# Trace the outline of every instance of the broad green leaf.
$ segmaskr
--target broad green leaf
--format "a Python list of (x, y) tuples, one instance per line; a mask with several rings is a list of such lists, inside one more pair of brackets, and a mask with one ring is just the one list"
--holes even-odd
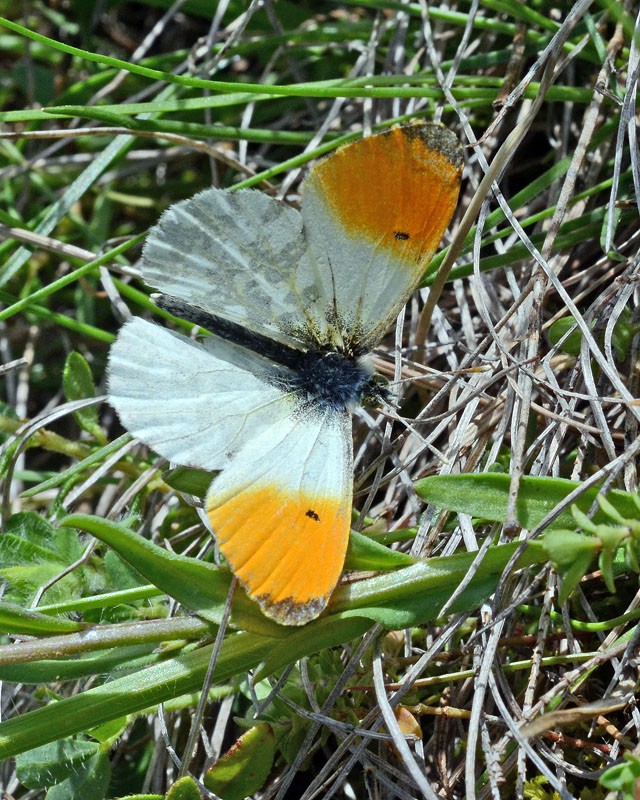
[[(43, 517), (33, 512), (21, 512), (10, 516), (2, 533), (15, 536), (44, 548), (48, 548), (57, 556), (63, 555), (75, 557), (80, 554), (81, 548), (77, 546), (77, 536), (69, 531), (61, 531), (53, 526)], [(4, 556), (0, 563), (6, 563)]]
[[(579, 355), (582, 342), (582, 332), (577, 328), (574, 316), (567, 316), (556, 321), (548, 330), (549, 339), (553, 345), (557, 344), (563, 336), (573, 328), (574, 329), (560, 346), (560, 349), (569, 354), (575, 356)], [(640, 325), (630, 323), (631, 313), (629, 308), (625, 308), (614, 326), (612, 337), (612, 343), (618, 359), (622, 361), (627, 357), (634, 337), (640, 329)], [(602, 334), (599, 339), (603, 338)]]
[[(172, 553), (142, 538), (124, 525), (87, 515), (73, 515), (62, 520), (59, 525), (76, 527), (92, 534), (112, 547), (133, 567), (149, 581), (176, 599), (187, 608), (208, 620), (219, 623), (223, 615), (232, 578), (231, 573), (206, 562)], [(286, 634), (283, 627), (266, 618), (260, 611), (258, 605), (249, 599), (239, 586), (235, 589), (230, 623), (237, 627), (278, 636)]]
[(246, 731), (232, 746), (205, 774), (204, 785), (224, 800), (242, 800), (262, 788), (271, 773), (276, 750), (276, 738), (270, 723), (263, 722)]
[(631, 753), (627, 752), (623, 754), (625, 760), (624, 763), (617, 764), (605, 771), (600, 778), (600, 782), (603, 787), (610, 790), (624, 793), (624, 799), (635, 797), (634, 786), (636, 782), (640, 777), (640, 758)]
[[(413, 624), (432, 620), (468, 570), (475, 553), (464, 553), (417, 563), (404, 569), (339, 588), (334, 594), (330, 613), (299, 629), (277, 626), (278, 638), (252, 632), (229, 635), (223, 642), (214, 674), (215, 682), (227, 681), (261, 665), (257, 681), (302, 657), (362, 636), (371, 627), (371, 620), (380, 618), (396, 627), (395, 622), (405, 617)], [(77, 733), (189, 692), (198, 691), (208, 666), (213, 644), (188, 652), (182, 651), (178, 656), (13, 719), (0, 723), (0, 760), (35, 746)], [(470, 610), (493, 591), (503, 569), (519, 545), (515, 543), (490, 549), (469, 586), (456, 603), (455, 610)], [(210, 573), (182, 569), (184, 558), (170, 557), (166, 563), (173, 580), (181, 582), (189, 577), (194, 582)], [(547, 554), (539, 542), (527, 544), (517, 566), (521, 567), (547, 561)], [(121, 536), (124, 543), (136, 535), (109, 522), (108, 538), (116, 541)], [(66, 519), (67, 524), (81, 524), (86, 530), (103, 521), (77, 515)], [(134, 558), (157, 557), (157, 553), (144, 549), (150, 543), (136, 544)]]
[[(78, 559), (83, 551), (77, 533), (70, 529), (55, 528), (42, 517), (33, 512), (22, 512), (11, 517), (6, 524), (4, 534), (0, 536), (0, 573), (15, 589), (8, 597), (13, 600), (30, 598), (41, 586), (57, 576), (67, 567)], [(48, 602), (60, 601), (79, 594), (84, 590), (86, 581), (99, 578), (90, 566), (85, 565), (64, 576), (46, 591), (45, 596)]]
[(546, 533), (541, 541), (555, 567), (561, 572), (567, 570), (573, 563), (578, 556), (588, 556), (590, 560), (594, 559), (602, 546), (597, 538), (574, 531), (564, 530), (554, 530)]
[(133, 589), (145, 585), (145, 582), (137, 571), (133, 568), (115, 551), (110, 549), (104, 556), (104, 567), (112, 585), (120, 590), (125, 589)]
[(573, 317), (569, 316), (558, 320), (548, 329), (548, 335), (552, 344), (556, 345), (569, 331), (573, 330), (560, 346), (561, 350), (568, 354), (575, 356), (579, 356), (582, 339), (582, 334)]
[[(467, 513), (477, 518), (501, 522), (505, 521), (510, 481), (510, 475), (497, 473), (480, 473), (444, 476), (433, 476), (418, 481), (415, 485), (416, 492), (427, 502), (452, 511)], [(541, 522), (548, 513), (574, 490), (580, 486), (578, 482), (560, 478), (524, 476), (521, 480), (516, 506), (517, 521), (525, 528), (531, 529)], [(631, 494), (620, 490), (611, 490), (607, 495), (607, 499), (623, 516), (633, 518), (638, 513)], [(596, 486), (586, 490), (575, 502), (578, 508), (586, 513), (595, 500), (600, 489)], [(570, 509), (566, 509), (551, 523), (550, 528), (570, 529), (576, 527)], [(607, 523), (608, 517), (599, 509), (594, 516), (593, 523)]]
[(201, 800), (201, 795), (197, 785), (190, 776), (184, 776), (175, 782), (166, 794), (166, 800)]
[(130, 722), (127, 716), (117, 718), (89, 730), (90, 735), (100, 743), (111, 742), (120, 737), (127, 727)]
[(108, 795), (111, 772), (110, 760), (107, 754), (99, 751), (87, 761), (81, 764), (77, 770), (67, 778), (49, 789), (45, 800), (86, 800), (104, 800)]
[[(22, 715), (0, 722), (0, 760), (50, 742), (88, 730), (116, 718), (137, 712), (186, 693), (199, 691), (209, 664), (213, 643), (189, 652), (182, 652), (177, 656), (128, 675), (94, 687), (80, 694), (66, 698)], [(251, 633), (241, 633), (230, 636), (223, 642), (214, 676), (215, 682), (221, 682), (255, 668), (274, 647), (282, 650), (282, 640)], [(337, 643), (335, 635), (332, 643)]]
[[(329, 611), (344, 618), (363, 615), (392, 629), (399, 629), (423, 623), (435, 619), (444, 605), (466, 576), (477, 552), (464, 552), (449, 556), (422, 560), (404, 569), (337, 587), (330, 600)], [(493, 593), (498, 580), (513, 555), (522, 545), (518, 542), (489, 548), (473, 577), (450, 609), (451, 613), (473, 610)], [(515, 567), (520, 568), (537, 563), (543, 563), (549, 558), (541, 542), (534, 541), (527, 544)]]
[(27, 787), (33, 789), (46, 789), (64, 780), (70, 776), (99, 751), (99, 745), (93, 742), (68, 738), (30, 750), (21, 754), (16, 757), (16, 769), (18, 778)]

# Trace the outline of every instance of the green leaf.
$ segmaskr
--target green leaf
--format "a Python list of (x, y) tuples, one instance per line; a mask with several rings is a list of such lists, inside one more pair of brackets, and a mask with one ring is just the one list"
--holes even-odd
[[(11, 517), (6, 524), (4, 535), (0, 536), (0, 573), (14, 588), (9, 599), (27, 600), (45, 583), (58, 576), (61, 571), (79, 558), (83, 551), (76, 532), (69, 529), (58, 529), (34, 512), (22, 512)], [(90, 567), (84, 566), (65, 576), (45, 592), (48, 601), (55, 602), (78, 594), (83, 587), (84, 578), (92, 572)]]
[[(477, 518), (501, 522), (505, 521), (511, 476), (498, 473), (479, 473), (442, 476), (432, 476), (418, 481), (415, 485), (416, 492), (427, 502), (452, 511), (467, 513)], [(541, 522), (548, 513), (574, 490), (580, 486), (579, 482), (558, 478), (524, 476), (521, 480), (515, 511), (518, 523), (524, 528), (531, 529)], [(607, 498), (623, 517), (634, 518), (637, 514), (633, 494), (619, 490), (613, 490), (607, 493)], [(600, 490), (599, 486), (588, 488), (574, 504), (585, 513), (589, 510)], [(567, 508), (548, 527), (570, 529), (575, 527), (574, 517)], [(606, 523), (609, 517), (599, 508), (593, 519), (594, 523)]]
[[(91, 653), (85, 656), (78, 655), (73, 658), (62, 659), (41, 659), (37, 661), (25, 663), (11, 663), (0, 666), (0, 680), (16, 683), (40, 684), (55, 681), (75, 680), (84, 677), (109, 674), (118, 669), (132, 671), (163, 661), (167, 657), (153, 652), (157, 646), (151, 642), (143, 644), (119, 647)], [(92, 728), (90, 723), (86, 729)]]
[(640, 778), (640, 758), (630, 753), (624, 753), (625, 762), (620, 764), (615, 765), (603, 773), (600, 779), (601, 785), (608, 790), (622, 792), (625, 800), (635, 798), (634, 785), (637, 779)]
[[(186, 693), (199, 691), (209, 664), (213, 643), (189, 652), (180, 652), (176, 657), (167, 659), (139, 671), (93, 687), (82, 693), (0, 722), (0, 760), (33, 748), (95, 727), (118, 717), (138, 712)], [(215, 682), (222, 682), (256, 667), (273, 648), (282, 649), (280, 640), (251, 633), (241, 633), (230, 636), (223, 642), (214, 676)], [(336, 644), (336, 636), (343, 632), (338, 624), (331, 644)], [(350, 637), (346, 635), (342, 641), (347, 641)]]
[(205, 497), (216, 473), (200, 469), (191, 468), (180, 466), (163, 473), (163, 478), (169, 486), (178, 491), (201, 498)]
[[(574, 328), (565, 341), (560, 345), (560, 349), (573, 356), (579, 356), (582, 342), (582, 332), (577, 328), (574, 316), (567, 316), (555, 322), (548, 330), (549, 339), (553, 345), (557, 344), (562, 338), (566, 334)], [(634, 336), (638, 333), (639, 325), (630, 323), (630, 310), (625, 308), (616, 323), (612, 335), (612, 342), (618, 361), (623, 361), (628, 355)], [(610, 257), (615, 258), (619, 254), (611, 253)], [(602, 335), (598, 338), (602, 340)]]
[[(73, 351), (67, 357), (63, 372), (63, 385), (66, 398), (71, 401), (96, 397), (95, 387), (90, 367), (84, 357), (79, 352)], [(74, 417), (82, 429), (88, 432), (103, 445), (108, 442), (99, 424), (98, 409), (94, 406), (89, 406), (73, 413)]]
[[(111, 546), (135, 569), (149, 581), (207, 620), (219, 623), (223, 615), (232, 578), (231, 573), (206, 562), (170, 552), (144, 539), (124, 525), (87, 515), (73, 515), (60, 521), (60, 525), (80, 528)], [(234, 595), (230, 622), (233, 626), (277, 636), (284, 636), (286, 629), (265, 617), (257, 604), (249, 599), (244, 591), (237, 585)]]
[(599, 566), (602, 572), (602, 576), (608, 590), (613, 594), (616, 592), (613, 571), (613, 557), (615, 551), (607, 547), (602, 549), (599, 558)]
[(548, 332), (549, 339), (552, 345), (556, 345), (568, 332), (569, 334), (560, 346), (561, 351), (573, 356), (578, 356), (580, 352), (582, 337), (582, 333), (576, 324), (575, 318), (571, 316), (567, 316), (558, 320), (549, 327)]
[(166, 800), (166, 796), (157, 794), (136, 794), (134, 795), (128, 795), (120, 800)]
[(560, 605), (565, 602), (587, 572), (595, 556), (601, 548), (601, 542), (596, 538), (573, 531), (563, 530), (551, 530), (546, 532), (541, 541), (555, 567), (562, 577), (562, 583), (559, 595)]
[(581, 552), (575, 558), (571, 566), (563, 573), (561, 588), (558, 597), (558, 602), (562, 605), (567, 601), (570, 595), (580, 582), (588, 570), (592, 562), (593, 558), (592, 554), (585, 552)]
[(394, 551), (366, 535), (351, 530), (350, 534), (345, 564), (345, 569), (352, 570), (389, 570), (411, 565), (419, 560), (410, 555), (399, 551)]
[(276, 737), (270, 724), (263, 722), (244, 733), (234, 744), (205, 774), (204, 785), (224, 800), (240, 800), (260, 790), (263, 786), (271, 773), (276, 749)]
[[(466, 576), (477, 553), (463, 552), (449, 556), (421, 560), (406, 568), (338, 587), (334, 592), (329, 604), (329, 611), (343, 618), (362, 616), (378, 622), (391, 629), (409, 627), (435, 619), (444, 605)], [(510, 559), (522, 545), (518, 542), (489, 548), (473, 577), (450, 609), (450, 613), (469, 612), (474, 609), (494, 592), (498, 580)], [(539, 541), (527, 543), (515, 568), (547, 561), (547, 552)]]
[[(256, 676), (257, 681), (304, 656), (361, 637), (371, 626), (371, 619), (381, 618), (395, 624), (398, 620), (409, 619), (412, 623), (432, 620), (467, 572), (477, 553), (463, 553), (418, 563), (403, 569), (337, 588), (326, 615), (298, 629), (276, 626), (278, 637), (262, 635), (253, 632), (229, 634), (222, 644), (214, 675), (215, 682), (226, 681), (262, 664)], [(42, 708), (0, 723), (0, 760), (38, 745), (93, 728), (109, 720), (139, 711), (189, 692), (198, 691), (209, 664), (213, 644), (192, 651), (182, 650), (176, 656)], [(520, 545), (514, 543), (489, 549), (478, 571), (457, 601), (452, 611), (471, 608), (494, 591), (496, 584), (506, 565)], [(517, 564), (518, 568), (547, 561), (547, 553), (540, 543), (532, 542), (527, 545)], [(190, 579), (192, 583), (214, 576), (216, 572), (180, 572), (181, 565), (169, 558), (167, 566), (178, 581)], [(94, 528), (95, 518), (76, 516), (66, 519), (67, 524), (81, 523), (85, 529)], [(142, 546), (138, 557), (143, 561), (147, 552)], [(143, 541), (125, 529), (127, 535)]]
[(17, 777), (28, 789), (45, 789), (68, 778), (99, 751), (99, 745), (94, 742), (68, 738), (19, 754), (16, 758), (16, 765)]
[(60, 617), (58, 618), (47, 615), (12, 604), (0, 602), (0, 632), (7, 633), (16, 633), (26, 635), (40, 635), (75, 632), (86, 628), (85, 624)]
[(201, 795), (197, 785), (190, 776), (184, 776), (174, 783), (167, 793), (166, 800), (201, 800)]
[(91, 758), (82, 764), (77, 771), (66, 779), (52, 787), (47, 793), (45, 800), (88, 800), (103, 800), (107, 796), (111, 777), (111, 768), (108, 756), (102, 752), (98, 752)]
[(126, 716), (114, 719), (94, 728), (91, 728), (89, 732), (92, 737), (101, 743), (111, 742), (120, 737), (125, 730), (130, 721)]
[(546, 533), (541, 541), (555, 567), (560, 571), (566, 571), (573, 563), (576, 557), (585, 554), (593, 559), (601, 547), (599, 540), (593, 537), (582, 534), (575, 531), (563, 530), (554, 530)]

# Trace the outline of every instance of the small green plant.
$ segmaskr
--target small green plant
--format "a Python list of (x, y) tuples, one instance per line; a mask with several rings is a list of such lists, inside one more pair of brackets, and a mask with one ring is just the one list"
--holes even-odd
[(558, 602), (563, 603), (582, 579), (596, 556), (606, 585), (610, 592), (615, 593), (615, 568), (640, 573), (640, 497), (636, 494), (629, 494), (630, 498), (635, 505), (638, 513), (637, 517), (624, 517), (603, 495), (598, 495), (597, 502), (602, 513), (613, 523), (595, 523), (574, 504), (570, 509), (577, 525), (583, 532), (560, 529), (546, 533), (543, 542), (554, 565), (562, 575), (562, 585)]

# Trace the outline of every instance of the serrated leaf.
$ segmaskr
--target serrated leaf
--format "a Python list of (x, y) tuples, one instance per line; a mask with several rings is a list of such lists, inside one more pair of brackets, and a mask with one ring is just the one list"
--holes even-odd
[(83, 551), (76, 534), (72, 529), (56, 528), (36, 512), (21, 512), (9, 517), (4, 530), (4, 536), (0, 537), (0, 563), (4, 565), (32, 563), (39, 563), (43, 560), (54, 560), (64, 564), (70, 563), (78, 559)]
[[(61, 571), (80, 557), (82, 550), (76, 531), (54, 528), (44, 519), (33, 512), (22, 512), (11, 517), (6, 524), (4, 535), (0, 536), (0, 575), (14, 587), (10, 600), (27, 598), (41, 586), (57, 576)], [(85, 566), (65, 576), (48, 589), (45, 596), (48, 602), (58, 602), (79, 591), (82, 585), (83, 577), (90, 568)]]
[(270, 724), (263, 722), (243, 734), (234, 744), (205, 774), (204, 785), (224, 800), (241, 800), (261, 789), (271, 773), (276, 747), (276, 737)]

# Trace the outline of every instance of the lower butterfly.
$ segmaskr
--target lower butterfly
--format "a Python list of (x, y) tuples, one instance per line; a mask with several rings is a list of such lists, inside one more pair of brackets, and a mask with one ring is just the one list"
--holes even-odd
[(302, 625), (322, 613), (343, 569), (351, 518), (352, 494), (352, 452), (351, 411), (361, 403), (380, 403), (386, 398), (381, 380), (375, 375), (368, 354), (381, 339), (418, 284), (442, 238), (457, 202), (463, 163), (461, 146), (455, 135), (440, 125), (417, 123), (396, 127), (342, 147), (312, 167), (303, 185), (300, 212), (253, 189), (230, 192), (212, 188), (169, 208), (150, 232), (142, 256), (144, 282), (157, 289), (156, 304), (209, 332), (199, 342), (136, 317), (122, 327), (109, 358), (109, 399), (127, 430), (173, 463), (216, 471), (204, 505), (221, 551), (244, 588), (268, 616), (283, 624)]

